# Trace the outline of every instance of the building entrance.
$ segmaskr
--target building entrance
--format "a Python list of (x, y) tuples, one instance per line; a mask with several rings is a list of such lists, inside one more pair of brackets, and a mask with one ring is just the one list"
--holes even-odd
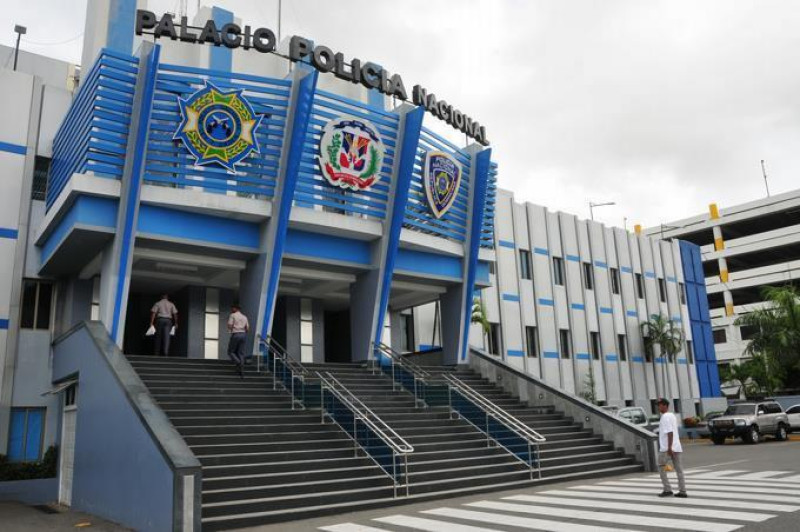
[[(160, 299), (162, 291), (136, 291), (132, 289), (129, 295), (123, 343), (123, 353), (134, 355), (154, 355), (154, 337), (144, 335), (149, 325), (151, 307)], [(187, 357), (188, 335), (187, 319), (189, 314), (189, 293), (188, 286), (174, 292), (168, 291), (171, 300), (176, 306), (178, 310), (178, 325), (175, 336), (171, 337), (169, 356), (174, 357)]]
[(328, 310), (324, 312), (324, 336), (325, 362), (334, 363), (344, 363), (352, 361), (351, 333), (350, 328), (350, 312), (348, 308), (343, 310)]

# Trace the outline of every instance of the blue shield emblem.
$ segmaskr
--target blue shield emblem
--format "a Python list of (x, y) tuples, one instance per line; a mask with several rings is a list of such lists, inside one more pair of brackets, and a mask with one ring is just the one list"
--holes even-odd
[(424, 186), (430, 208), (436, 218), (441, 218), (453, 204), (458, 194), (461, 181), (462, 170), (458, 162), (451, 156), (442, 152), (428, 152), (425, 159), (424, 170)]

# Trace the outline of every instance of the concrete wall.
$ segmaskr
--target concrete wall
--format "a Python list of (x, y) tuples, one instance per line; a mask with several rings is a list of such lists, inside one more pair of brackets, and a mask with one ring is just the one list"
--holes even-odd
[(47, 504), (56, 502), (58, 498), (58, 491), (59, 487), (57, 478), (51, 478), (47, 479), (41, 479), (17, 481), (10, 481), (0, 482), (0, 501), (17, 501), (32, 505)]

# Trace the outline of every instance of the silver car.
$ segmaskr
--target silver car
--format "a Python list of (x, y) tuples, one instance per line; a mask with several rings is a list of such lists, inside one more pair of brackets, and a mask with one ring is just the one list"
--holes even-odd
[(789, 407), (786, 411), (787, 416), (789, 420), (790, 426), (793, 432), (796, 431), (800, 431), (800, 404)]
[(778, 403), (771, 401), (762, 402), (751, 402), (734, 404), (729, 406), (724, 415), (709, 421), (709, 427), (712, 441), (718, 445), (724, 444), (726, 437), (739, 437), (747, 443), (759, 443), (764, 435), (770, 435), (781, 441), (786, 440), (790, 430), (789, 419)]

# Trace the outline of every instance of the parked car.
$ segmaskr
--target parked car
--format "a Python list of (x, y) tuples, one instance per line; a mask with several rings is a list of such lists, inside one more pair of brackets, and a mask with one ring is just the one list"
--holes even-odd
[(765, 401), (761, 402), (747, 402), (730, 405), (722, 416), (708, 422), (713, 444), (722, 445), (728, 437), (739, 437), (745, 442), (754, 444), (760, 442), (763, 436), (770, 435), (781, 441), (787, 439), (790, 430), (789, 419), (779, 404), (773, 401)]
[(800, 431), (800, 404), (789, 407), (786, 411), (786, 413), (789, 420), (790, 427), (792, 431)]
[(725, 412), (709, 412), (705, 417), (697, 426), (697, 430), (698, 436), (703, 437), (710, 437), (711, 433), (709, 426), (710, 422), (715, 419), (722, 416)]
[(622, 408), (613, 406), (604, 406), (603, 408), (618, 417), (632, 424), (648, 430), (653, 431), (658, 427), (658, 423), (651, 423), (645, 411), (642, 407), (626, 407)]

